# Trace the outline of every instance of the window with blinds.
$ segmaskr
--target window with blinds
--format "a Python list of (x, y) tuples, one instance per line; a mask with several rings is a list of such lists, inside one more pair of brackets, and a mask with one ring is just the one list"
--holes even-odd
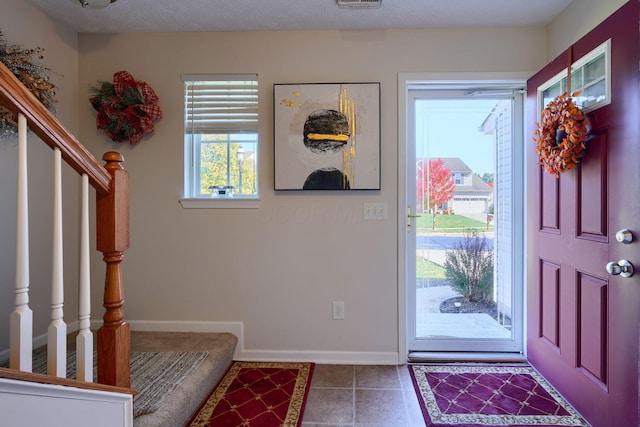
[(255, 74), (241, 75), (183, 75), (185, 95), (185, 118), (184, 129), (185, 151), (185, 198), (211, 198), (228, 200), (258, 197), (257, 166), (258, 134), (258, 80)]

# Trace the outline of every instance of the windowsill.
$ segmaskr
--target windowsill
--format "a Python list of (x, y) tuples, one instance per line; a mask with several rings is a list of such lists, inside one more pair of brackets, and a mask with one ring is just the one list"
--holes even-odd
[(182, 198), (178, 200), (184, 209), (256, 209), (260, 207), (260, 199), (240, 199), (242, 198), (230, 199), (204, 198)]

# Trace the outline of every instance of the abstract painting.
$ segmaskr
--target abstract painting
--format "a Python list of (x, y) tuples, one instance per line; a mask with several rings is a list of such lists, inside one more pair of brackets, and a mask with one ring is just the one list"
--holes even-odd
[(275, 190), (380, 190), (380, 83), (319, 83), (315, 84), (274, 84), (274, 156)]

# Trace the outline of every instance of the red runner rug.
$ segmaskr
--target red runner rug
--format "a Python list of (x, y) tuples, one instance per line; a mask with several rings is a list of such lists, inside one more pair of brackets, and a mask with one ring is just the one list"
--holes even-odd
[(300, 427), (314, 367), (312, 363), (235, 362), (234, 362), (220, 382), (205, 401), (188, 426), (195, 427), (213, 426), (218, 427)]
[(513, 366), (473, 365), (409, 365), (410, 373), (427, 426), (440, 427), (526, 426), (584, 426), (588, 425), (570, 405), (530, 366)]

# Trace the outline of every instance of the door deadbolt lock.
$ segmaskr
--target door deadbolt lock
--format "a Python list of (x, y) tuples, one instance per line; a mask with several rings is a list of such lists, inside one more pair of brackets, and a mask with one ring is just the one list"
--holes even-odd
[(610, 262), (606, 265), (606, 269), (609, 274), (614, 275), (620, 275), (621, 277), (628, 278), (634, 274), (634, 270), (633, 266), (629, 261), (625, 260), (621, 260), (617, 262)]
[(620, 243), (627, 244), (632, 243), (633, 239), (633, 235), (631, 231), (627, 229), (620, 229), (615, 235), (616, 240)]

